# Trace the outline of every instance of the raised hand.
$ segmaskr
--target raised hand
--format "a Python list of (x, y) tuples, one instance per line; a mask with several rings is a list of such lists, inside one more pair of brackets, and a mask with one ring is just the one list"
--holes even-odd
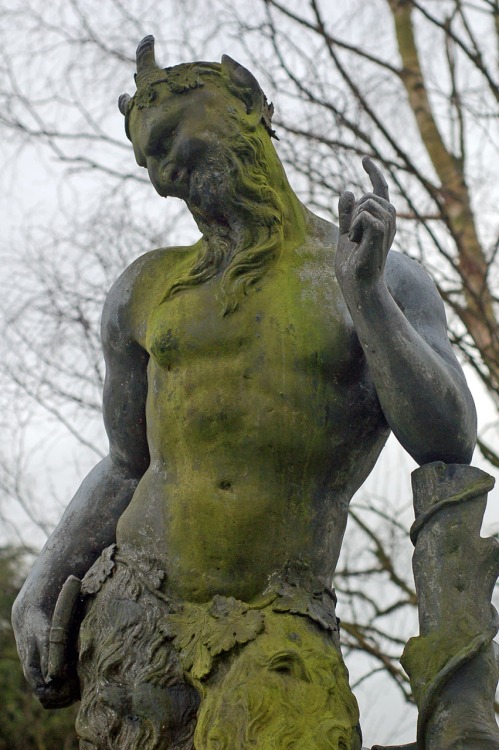
[(369, 157), (364, 157), (363, 166), (371, 181), (373, 192), (365, 194), (357, 203), (352, 192), (346, 192), (341, 195), (339, 202), (339, 211), (340, 233), (335, 263), (336, 274), (341, 288), (345, 294), (366, 283), (374, 282), (383, 277), (386, 259), (395, 234), (395, 210), (389, 201), (388, 187), (382, 173)]

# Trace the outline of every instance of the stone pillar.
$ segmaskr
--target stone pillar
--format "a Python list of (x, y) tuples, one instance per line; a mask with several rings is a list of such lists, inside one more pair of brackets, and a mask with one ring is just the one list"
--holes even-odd
[(498, 628), (497, 613), (491, 604), (492, 591), (499, 573), (499, 542), (492, 538), (481, 538), (480, 533), (488, 493), (494, 485), (494, 478), (479, 469), (465, 465), (448, 465), (438, 462), (423, 466), (413, 473), (413, 487), (415, 515), (411, 536), (414, 545), (413, 568), (418, 600), (420, 635), (409, 640), (401, 661), (408, 674), (419, 711), (417, 749), (425, 750), (490, 750), (499, 748), (499, 732), (495, 719), (493, 703), (499, 673), (493, 640)]

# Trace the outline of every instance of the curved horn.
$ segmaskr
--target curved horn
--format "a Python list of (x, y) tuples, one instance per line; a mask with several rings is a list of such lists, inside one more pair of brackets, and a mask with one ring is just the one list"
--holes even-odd
[(160, 70), (155, 61), (154, 44), (154, 37), (151, 35), (147, 35), (138, 45), (136, 52), (136, 57), (137, 77), (140, 77), (145, 74), (154, 70)]
[(130, 102), (132, 97), (127, 93), (121, 94), (118, 100), (118, 106), (121, 113), (121, 114), (125, 116), (127, 112), (127, 106), (129, 102)]

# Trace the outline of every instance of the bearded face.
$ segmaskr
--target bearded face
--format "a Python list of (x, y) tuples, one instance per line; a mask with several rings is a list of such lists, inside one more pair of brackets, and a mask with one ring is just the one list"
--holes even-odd
[(217, 205), (216, 196), (225, 195), (230, 182), (231, 169), (230, 149), (227, 145), (236, 129), (253, 132), (262, 124), (270, 135), (274, 135), (271, 125), (273, 106), (268, 102), (252, 73), (224, 54), (221, 64), (201, 62), (183, 64), (163, 69), (156, 65), (153, 36), (147, 36), (139, 44), (136, 55), (137, 67), (136, 81), (137, 91), (133, 98), (126, 93), (119, 98), (120, 111), (124, 114), (127, 133), (133, 144), (137, 162), (148, 169), (152, 184), (161, 196), (174, 196), (185, 199), (191, 208), (210, 213)]
[(151, 182), (159, 195), (180, 197), (201, 210), (208, 210), (209, 205), (220, 201), (220, 193), (225, 193), (224, 186), (228, 186), (232, 169), (228, 142), (236, 126), (234, 122), (238, 106), (242, 109), (242, 105), (210, 81), (201, 87), (189, 90), (179, 94), (172, 93), (160, 84), (157, 99), (151, 107), (133, 110), (130, 119), (130, 134), (138, 163), (147, 168)]
[(119, 100), (119, 109), (125, 117), (126, 132), (133, 145), (137, 163), (147, 169), (154, 188), (163, 197), (174, 196), (185, 200), (205, 239), (191, 267), (172, 280), (164, 298), (206, 281), (223, 271), (221, 286), (225, 314), (236, 309), (240, 298), (260, 277), (282, 248), (282, 201), (276, 185), (284, 183), (285, 176), (270, 138), (275, 135), (270, 124), (273, 110), (253, 74), (227, 56), (223, 56), (221, 64), (205, 62), (186, 63), (163, 69), (157, 66), (154, 55), (154, 39), (150, 36), (141, 41), (137, 50), (137, 90), (133, 98), (124, 93)]
[(201, 750), (252, 750), (256, 748), (273, 748), (283, 750), (315, 748), (319, 750), (361, 750), (361, 740), (358, 728), (359, 717), (357, 704), (348, 684), (348, 675), (339, 653), (329, 637), (301, 616), (292, 616), (265, 610), (265, 631), (233, 657), (228, 668), (203, 684), (203, 698), (199, 712), (194, 745)]

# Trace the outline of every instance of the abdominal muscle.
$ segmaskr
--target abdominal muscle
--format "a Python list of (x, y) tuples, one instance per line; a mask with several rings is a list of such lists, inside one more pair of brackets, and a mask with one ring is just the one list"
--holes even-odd
[(268, 577), (291, 560), (307, 558), (310, 546), (310, 515), (303, 498), (287, 497), (281, 488), (278, 495), (269, 491), (269, 486), (261, 487), (251, 478), (243, 478), (227, 489), (214, 486), (210, 481), (174, 483), (160, 481), (152, 466), (140, 484), (129, 507), (120, 521), (118, 531), (118, 545), (147, 551), (167, 574), (166, 589), (184, 599), (203, 602), (218, 594), (249, 601), (264, 590)]
[[(218, 388), (211, 386), (206, 396), (206, 377), (181, 400), (175, 398), (175, 375), (168, 386), (160, 382), (164, 376), (158, 368), (148, 401), (148, 423), (152, 460), (118, 526), (117, 544), (153, 559), (166, 573), (165, 589), (189, 601), (205, 601), (218, 594), (249, 601), (263, 592), (270, 575), (292, 561), (308, 564), (317, 576), (327, 583), (336, 562), (346, 523), (348, 501), (366, 475), (359, 467), (376, 458), (384, 441), (384, 431), (374, 396), (361, 427), (357, 415), (351, 415), (356, 434), (347, 428), (346, 409), (352, 410), (352, 400), (335, 399), (335, 389), (325, 388), (318, 402), (316, 393), (303, 397), (307, 382), (300, 382), (294, 399), (292, 384), (286, 394), (261, 389), (252, 381), (243, 397), (231, 398), (230, 378), (226, 377)], [(177, 388), (186, 389), (186, 376), (178, 376)], [(168, 431), (154, 426), (168, 423)], [(332, 423), (323, 414), (333, 413)], [(158, 423), (153, 417), (159, 413), (163, 415)]]

